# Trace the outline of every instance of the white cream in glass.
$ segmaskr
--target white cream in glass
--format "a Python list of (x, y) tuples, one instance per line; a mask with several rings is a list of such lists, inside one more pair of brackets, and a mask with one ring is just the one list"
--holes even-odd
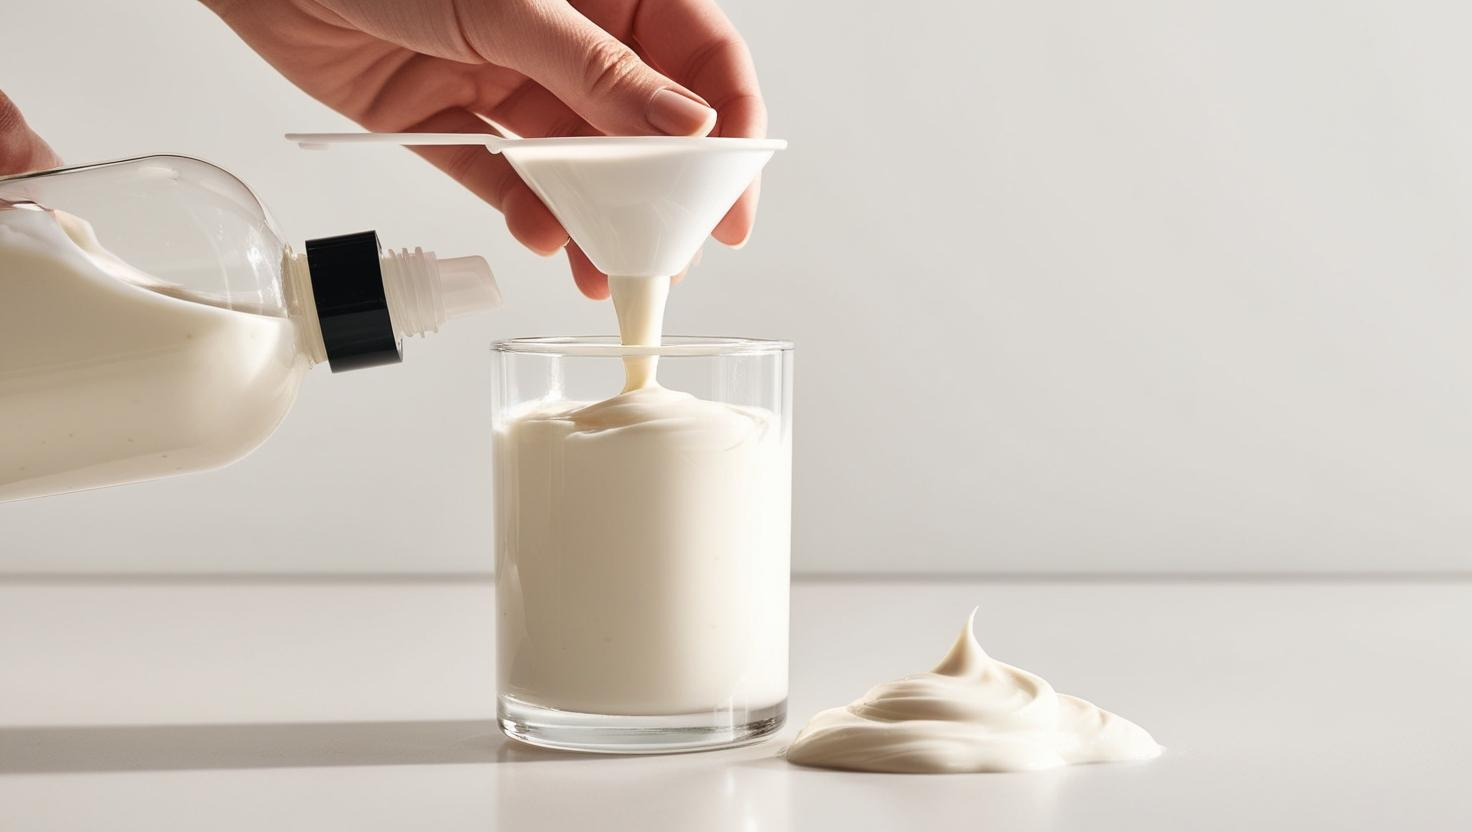
[[(499, 716), (504, 730), (517, 739), (545, 746), (611, 752), (671, 751), (724, 746), (758, 739), (781, 727), (786, 709), (789, 570), (792, 346), (786, 342), (721, 338), (668, 337), (658, 346), (625, 346), (612, 338), (522, 338), (495, 346), (494, 428)], [(626, 368), (651, 364), (658, 359), (658, 379), (636, 386)]]

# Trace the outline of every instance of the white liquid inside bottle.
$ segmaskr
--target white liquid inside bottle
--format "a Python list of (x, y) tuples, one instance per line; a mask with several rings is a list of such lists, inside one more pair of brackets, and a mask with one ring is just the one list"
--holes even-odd
[[(306, 369), (329, 358), (317, 317), (306, 257), (288, 252), (279, 266), (290, 316), (236, 302), (236, 309), (138, 270), (108, 252), (84, 220), (36, 206), (0, 202), (0, 465), (0, 501), (59, 493), (218, 467), (243, 457), (270, 436), (290, 409)], [(479, 257), (453, 261), (441, 286), (432, 255), (389, 252), (380, 268), (395, 337), (433, 331), (446, 317), (496, 303), (495, 285)]]

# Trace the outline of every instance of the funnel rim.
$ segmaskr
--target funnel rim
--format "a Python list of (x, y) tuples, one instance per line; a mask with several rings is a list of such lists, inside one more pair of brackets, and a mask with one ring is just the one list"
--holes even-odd
[(613, 358), (656, 356), (663, 357), (700, 356), (752, 355), (779, 353), (791, 351), (795, 348), (793, 341), (729, 336), (665, 336), (662, 344), (646, 346), (621, 346), (617, 335), (582, 335), (578, 336), (538, 336), (498, 340), (491, 345), (492, 350), (500, 353)]

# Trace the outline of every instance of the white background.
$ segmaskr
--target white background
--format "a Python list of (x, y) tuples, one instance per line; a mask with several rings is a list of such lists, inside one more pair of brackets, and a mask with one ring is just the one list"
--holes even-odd
[[(703, 264), (673, 297), (667, 332), (790, 337), (798, 342), (795, 566), (802, 571), (1411, 571), (1472, 569), (1472, 287), (1472, 104), (1471, 9), (1455, 2), (934, 2), (919, 4), (728, 2), (764, 77), (773, 133), (792, 142), (769, 166), (757, 234), (739, 253), (709, 245)], [(281, 132), (351, 127), (278, 77), (205, 9), (183, 1), (85, 2), (5, 3), (0, 84), (71, 163), (165, 150), (201, 156), (236, 172), (265, 198), (293, 241), (376, 227), (385, 243), (488, 256), (511, 308), (408, 346), (405, 366), (338, 376), (316, 370), (279, 434), (248, 459), (224, 471), (150, 484), (0, 506), (0, 571), (483, 571), (490, 568), (488, 341), (495, 337), (611, 331), (612, 310), (577, 297), (563, 265), (518, 250), (496, 214), (407, 152), (385, 149), (306, 154), (279, 140)]]

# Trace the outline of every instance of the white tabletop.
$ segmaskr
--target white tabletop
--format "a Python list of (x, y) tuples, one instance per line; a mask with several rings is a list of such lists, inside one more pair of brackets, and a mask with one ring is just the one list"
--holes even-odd
[[(73, 581), (0, 579), (0, 829), (162, 830), (419, 829), (447, 830), (1246, 829), (1472, 828), (1472, 584), (1427, 582), (801, 583), (794, 587), (791, 723), (777, 740), (731, 751), (659, 757), (580, 756), (529, 749), (501, 738), (493, 722), (491, 591), (481, 579), (404, 579)], [(1088, 767), (1036, 774), (909, 776), (840, 773), (790, 767), (779, 755), (801, 722), (821, 708), (847, 702), (878, 681), (926, 668), (943, 653), (971, 606), (979, 604), (978, 635), (990, 653), (1146, 726), (1169, 750), (1155, 763)]]

